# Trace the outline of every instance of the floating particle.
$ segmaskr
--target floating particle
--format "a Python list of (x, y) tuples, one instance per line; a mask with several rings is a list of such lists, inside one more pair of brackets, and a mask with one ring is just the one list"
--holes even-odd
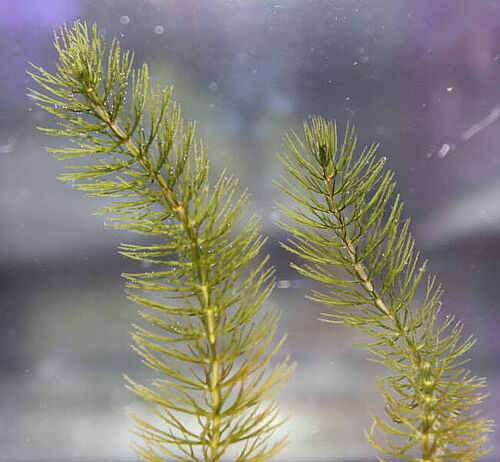
[(155, 34), (159, 35), (164, 33), (164, 27), (160, 25), (159, 25), (154, 28), (154, 30)]
[(299, 280), (278, 280), (276, 284), (277, 289), (289, 289), (294, 288), (292, 289), (300, 288), (301, 286), (301, 281)]
[(449, 144), (445, 143), (440, 147), (440, 148), (437, 153), (438, 156), (442, 158), (449, 152), (450, 148)]
[(437, 152), (437, 156), (440, 158), (444, 158), (449, 152), (454, 150), (455, 149), (455, 145), (447, 143), (443, 143)]
[(452, 92), (454, 88), (453, 86), (449, 86), (451, 87), (447, 87), (446, 90), (448, 92)]
[(280, 289), (287, 289), (291, 287), (291, 281), (289, 280), (278, 280), (277, 283), (277, 288)]
[(212, 81), (209, 85), (208, 87), (211, 92), (216, 92), (218, 88), (218, 84), (214, 81)]
[(120, 21), (123, 25), (125, 25), (129, 24), (130, 20), (130, 17), (126, 15), (122, 15), (124, 16), (121, 16)]

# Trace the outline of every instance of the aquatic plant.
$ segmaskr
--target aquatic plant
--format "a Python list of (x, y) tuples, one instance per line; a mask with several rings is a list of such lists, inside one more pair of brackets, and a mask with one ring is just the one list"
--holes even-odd
[[(489, 451), (484, 447), (493, 422), (481, 416), (478, 406), (484, 399), (485, 380), (474, 376), (463, 367), (468, 361), (465, 355), (475, 343), (473, 337), (461, 338), (462, 324), (449, 315), (441, 319), (441, 289), (434, 276), (427, 275), (426, 262), (421, 259), (409, 230), (410, 221), (402, 219), (403, 204), (395, 189), (394, 173), (384, 167), (386, 159), (376, 155), (378, 144), (372, 144), (358, 153), (356, 149), (357, 139), (353, 127), (347, 126), (344, 136), (339, 139), (336, 124), (316, 117), (310, 125), (304, 123), (304, 138), (293, 132), (286, 136), (281, 160), (285, 173), (280, 184), (281, 189), (293, 199), (294, 207), (280, 206), (280, 210), (289, 218), (279, 224), (293, 236), (284, 247), (300, 258), (300, 262), (293, 265), (300, 274), (319, 282), (323, 288), (313, 290), (309, 298), (332, 309), (321, 317), (324, 321), (351, 326), (367, 335), (369, 340), (361, 344), (374, 355), (371, 359), (389, 368), (389, 375), (376, 380), (385, 400), (385, 417), (374, 415), (373, 427), (365, 434), (376, 449), (389, 457), (420, 462), (474, 461)], [(378, 431), (385, 436), (382, 444), (377, 438)]]
[(59, 58), (55, 74), (34, 65), (30, 75), (43, 88), (29, 93), (39, 106), (58, 118), (57, 128), (41, 128), (47, 134), (70, 138), (73, 147), (50, 149), (58, 158), (76, 160), (60, 178), (90, 196), (105, 196), (110, 202), (100, 211), (109, 215), (108, 225), (146, 235), (147, 243), (120, 245), (121, 255), (153, 265), (154, 270), (126, 275), (128, 298), (144, 307), (140, 312), (148, 327), (134, 326), (134, 349), (157, 375), (150, 386), (144, 386), (127, 377), (128, 388), (147, 401), (161, 426), (133, 414), (142, 443), (135, 446), (135, 450), (144, 460), (217, 461), (231, 453), (237, 461), (263, 461), (279, 452), (287, 442), (286, 437), (271, 439), (282, 422), (277, 404), (269, 399), (289, 377), (293, 369), (285, 360), (271, 367), (270, 363), (285, 339), (273, 342), (279, 314), (265, 303), (273, 288), (273, 271), (259, 255), (264, 239), (260, 236), (257, 216), (248, 216), (248, 193), (238, 191), (236, 180), (222, 173), (213, 186), (209, 185), (209, 163), (203, 142), (195, 140), (195, 123), (184, 124), (177, 103), (171, 101), (172, 88), (148, 90), (148, 66), (133, 71), (133, 54), (122, 51), (116, 39), (108, 47), (95, 25), (91, 29), (81, 21), (55, 34), (55, 45)]

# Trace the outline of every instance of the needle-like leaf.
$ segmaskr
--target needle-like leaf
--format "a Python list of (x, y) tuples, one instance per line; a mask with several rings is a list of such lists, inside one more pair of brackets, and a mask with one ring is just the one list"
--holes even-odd
[[(386, 419), (375, 415), (372, 430), (366, 433), (368, 438), (378, 450), (391, 457), (422, 462), (473, 461), (489, 451), (484, 447), (493, 422), (479, 415), (477, 407), (484, 399), (485, 379), (471, 376), (463, 367), (466, 361), (464, 356), (475, 342), (470, 338), (461, 338), (462, 325), (449, 318), (439, 323), (441, 290), (434, 277), (426, 275), (426, 265), (420, 258), (409, 230), (409, 221), (402, 220), (402, 203), (395, 191), (394, 173), (384, 168), (385, 158), (376, 157), (377, 144), (366, 147), (358, 155), (354, 130), (350, 125), (340, 140), (335, 123), (318, 118), (304, 125), (304, 139), (293, 132), (286, 137), (284, 153), (280, 156), (285, 173), (279, 187), (297, 203), (295, 207), (280, 206), (281, 211), (290, 218), (280, 225), (292, 234), (290, 241), (283, 246), (302, 259), (301, 264), (295, 266), (300, 273), (321, 283), (325, 289), (313, 291), (310, 298), (332, 309), (322, 317), (327, 321), (351, 326), (367, 334), (370, 339), (364, 346), (391, 372), (377, 381), (385, 400)], [(375, 436), (377, 430), (386, 435), (384, 443), (379, 443)]]
[[(145, 307), (141, 313), (149, 328), (135, 327), (134, 347), (146, 365), (156, 372), (157, 377), (148, 388), (129, 379), (127, 387), (148, 401), (163, 426), (154, 425), (134, 414), (141, 443), (135, 451), (145, 460), (218, 461), (229, 451), (240, 461), (264, 461), (286, 445), (286, 439), (270, 439), (283, 420), (279, 418), (276, 404), (266, 402), (287, 380), (293, 369), (286, 360), (274, 367), (268, 367), (283, 340), (273, 347), (272, 340), (279, 317), (274, 309), (264, 305), (274, 285), (273, 272), (259, 255), (263, 243), (257, 218), (247, 214), (247, 192), (237, 193), (237, 181), (223, 173), (213, 187), (208, 182), (209, 164), (205, 147), (194, 136), (194, 124), (182, 122), (178, 105), (171, 101), (171, 88), (148, 90), (148, 67), (144, 64), (137, 71), (132, 68), (133, 54), (121, 51), (119, 42), (114, 39), (108, 47), (95, 25), (90, 28), (81, 21), (55, 35), (55, 46), (59, 56), (56, 73), (50, 73), (34, 64), (30, 74), (43, 90), (32, 90), (29, 95), (43, 108), (58, 118), (58, 127), (42, 129), (47, 133), (70, 138), (73, 148), (52, 149), (58, 157), (77, 161), (62, 178), (89, 195), (107, 197), (109, 201), (102, 211), (111, 215), (109, 221), (112, 226), (151, 236), (149, 245), (122, 244), (120, 251), (123, 255), (153, 266), (149, 272), (126, 274), (129, 298)], [(179, 299), (177, 304), (164, 299)]]

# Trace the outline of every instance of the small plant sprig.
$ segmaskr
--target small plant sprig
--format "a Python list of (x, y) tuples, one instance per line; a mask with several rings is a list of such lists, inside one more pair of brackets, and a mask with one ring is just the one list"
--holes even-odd
[(238, 196), (237, 182), (223, 173), (212, 188), (208, 182), (209, 163), (203, 143), (194, 140), (194, 123), (184, 124), (177, 104), (170, 102), (171, 88), (165, 91), (148, 89), (148, 66), (132, 71), (133, 56), (129, 52), (121, 53), (119, 41), (113, 40), (108, 48), (94, 25), (91, 29), (84, 22), (77, 22), (71, 27), (64, 27), (55, 37), (55, 47), (59, 55), (57, 71), (52, 74), (35, 65), (30, 75), (44, 90), (31, 90), (30, 95), (41, 107), (58, 118), (58, 128), (42, 128), (47, 134), (71, 138), (73, 148), (51, 149), (61, 159), (83, 159), (82, 165), (70, 165), (72, 171), (60, 177), (88, 195), (108, 197), (109, 203), (101, 211), (111, 215), (110, 225), (150, 236), (151, 244), (122, 244), (120, 250), (124, 256), (153, 265), (154, 271), (126, 275), (129, 299), (145, 307), (139, 312), (150, 327), (134, 326), (135, 350), (157, 375), (149, 388), (127, 378), (129, 388), (147, 401), (162, 426), (156, 426), (133, 413), (142, 442), (134, 448), (144, 460), (156, 462), (166, 460), (217, 462), (225, 455), (233, 454), (236, 461), (263, 461), (280, 451), (287, 442), (287, 438), (269, 441), (284, 420), (279, 417), (277, 404), (269, 399), (289, 377), (293, 368), (286, 360), (271, 367), (270, 362), (285, 338), (273, 345), (272, 339), (277, 327), (278, 313), (264, 305), (273, 288), (273, 270), (267, 266), (267, 258), (259, 259), (258, 254), (264, 242), (255, 216), (247, 216), (247, 193)]
[[(291, 219), (280, 225), (294, 236), (283, 246), (303, 260), (300, 265), (293, 264), (299, 273), (323, 284), (325, 290), (314, 290), (309, 298), (331, 308), (332, 312), (324, 314), (323, 320), (353, 327), (368, 335), (372, 340), (363, 344), (374, 356), (373, 360), (382, 364), (390, 370), (390, 375), (377, 380), (385, 401), (386, 419), (375, 415), (372, 429), (365, 434), (375, 448), (390, 457), (418, 462), (473, 461), (489, 451), (484, 446), (493, 425), (491, 421), (481, 416), (477, 407), (484, 399), (485, 380), (471, 375), (464, 367), (467, 360), (464, 356), (476, 341), (471, 337), (461, 339), (462, 324), (447, 316), (443, 322), (439, 320), (441, 289), (433, 276), (426, 276), (426, 263), (421, 261), (409, 229), (409, 220), (401, 220), (403, 205), (395, 190), (394, 173), (384, 168), (385, 159), (375, 156), (378, 145), (373, 144), (356, 154), (356, 138), (353, 127), (348, 126), (339, 144), (336, 124), (316, 117), (310, 126), (304, 123), (305, 140), (292, 131), (284, 140), (285, 152), (280, 156), (285, 172), (279, 187), (295, 201), (296, 207), (280, 206), (281, 211)], [(385, 444), (376, 441), (376, 429), (385, 435)], [(335, 267), (342, 269), (344, 274), (334, 271)]]

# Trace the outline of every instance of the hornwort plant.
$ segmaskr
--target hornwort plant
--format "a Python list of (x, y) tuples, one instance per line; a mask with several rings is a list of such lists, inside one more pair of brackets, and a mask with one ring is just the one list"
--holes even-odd
[[(150, 386), (143, 386), (127, 377), (128, 388), (146, 400), (162, 426), (158, 427), (133, 413), (141, 443), (134, 450), (145, 460), (155, 462), (168, 460), (215, 462), (229, 456), (240, 462), (259, 462), (274, 456), (287, 444), (287, 438), (271, 438), (283, 422), (276, 403), (270, 400), (294, 370), (287, 360), (271, 366), (271, 361), (285, 339), (273, 342), (278, 320), (277, 312), (265, 304), (273, 288), (273, 271), (258, 254), (264, 242), (255, 216), (247, 217), (247, 193), (238, 193), (236, 181), (222, 173), (212, 188), (208, 183), (208, 157), (202, 142), (194, 139), (194, 124), (181, 121), (179, 106), (171, 100), (171, 89), (149, 91), (147, 65), (132, 71), (132, 54), (121, 52), (118, 40), (107, 46), (95, 27), (78, 21), (54, 36), (59, 58), (55, 74), (34, 65), (30, 75), (43, 89), (29, 92), (38, 105), (58, 118), (58, 128), (41, 128), (48, 134), (71, 138), (73, 148), (51, 149), (60, 159), (83, 159), (83, 163), (70, 165), (71, 172), (61, 176), (88, 195), (108, 197), (109, 203), (101, 211), (110, 214), (110, 225), (146, 235), (150, 244), (122, 244), (119, 251), (129, 258), (152, 264), (159, 270), (125, 275), (128, 297), (144, 307), (139, 311), (148, 327), (134, 326), (134, 349), (157, 375)], [(485, 443), (494, 423), (481, 416), (477, 407), (484, 399), (485, 380), (471, 375), (464, 367), (473, 338), (461, 339), (462, 325), (449, 316), (440, 322), (440, 289), (415, 250), (408, 220), (401, 220), (403, 204), (394, 192), (393, 172), (384, 169), (385, 158), (376, 158), (376, 144), (356, 154), (356, 136), (349, 126), (339, 144), (336, 125), (317, 118), (304, 127), (304, 139), (292, 132), (285, 139), (285, 151), (281, 156), (285, 172), (280, 187), (297, 203), (295, 208), (279, 206), (289, 219), (280, 225), (294, 236), (284, 247), (302, 259), (296, 270), (324, 285), (324, 290), (314, 290), (310, 298), (332, 309), (322, 319), (355, 327), (372, 339), (363, 344), (391, 373), (377, 380), (385, 401), (386, 417), (374, 416), (374, 425), (366, 435), (376, 449), (392, 459), (423, 462), (474, 461), (488, 452)], [(383, 444), (376, 438), (377, 431), (385, 435)]]
[(229, 452), (237, 461), (263, 461), (280, 451), (287, 444), (287, 437), (270, 439), (283, 422), (277, 404), (269, 399), (288, 379), (294, 367), (286, 361), (270, 366), (271, 361), (285, 339), (273, 342), (279, 316), (273, 308), (265, 305), (274, 285), (273, 271), (258, 254), (265, 240), (259, 235), (258, 218), (247, 214), (247, 193), (237, 193), (237, 181), (222, 173), (213, 187), (208, 182), (209, 163), (203, 143), (194, 139), (194, 123), (184, 124), (177, 104), (170, 101), (172, 90), (148, 90), (148, 66), (132, 71), (133, 56), (129, 52), (121, 53), (119, 41), (113, 40), (108, 48), (96, 28), (77, 21), (72, 27), (64, 27), (54, 39), (59, 60), (55, 74), (34, 65), (30, 74), (43, 91), (31, 90), (30, 95), (39, 105), (59, 119), (57, 128), (42, 128), (47, 134), (71, 138), (73, 148), (51, 149), (60, 159), (83, 160), (60, 177), (88, 195), (106, 197), (110, 201), (101, 211), (111, 215), (109, 222), (112, 226), (149, 236), (149, 244), (122, 244), (119, 251), (127, 257), (154, 265), (155, 271), (126, 275), (128, 297), (144, 307), (140, 312), (148, 327), (134, 326), (134, 349), (157, 375), (150, 386), (141, 385), (127, 377), (128, 388), (146, 400), (162, 424), (160, 428), (133, 414), (142, 443), (134, 449), (146, 461), (218, 461)]
[[(353, 327), (366, 334), (370, 340), (363, 344), (373, 355), (372, 359), (390, 369), (390, 375), (376, 380), (385, 400), (385, 418), (375, 415), (372, 429), (365, 434), (375, 448), (390, 457), (418, 462), (473, 461), (490, 451), (484, 447), (493, 422), (481, 416), (477, 407), (484, 399), (485, 380), (471, 375), (464, 367), (468, 361), (465, 355), (475, 342), (472, 337), (461, 339), (462, 324), (449, 315), (443, 322), (439, 321), (441, 289), (434, 276), (426, 276), (426, 261), (422, 262), (409, 229), (409, 220), (402, 220), (403, 204), (395, 190), (394, 173), (384, 167), (386, 159), (375, 155), (378, 145), (373, 144), (356, 154), (356, 137), (353, 128), (348, 126), (340, 140), (335, 123), (316, 118), (311, 125), (305, 124), (303, 139), (293, 131), (285, 139), (285, 152), (280, 156), (285, 173), (279, 186), (293, 199), (295, 207), (280, 206), (280, 210), (290, 219), (280, 225), (294, 236), (283, 246), (302, 259), (301, 263), (293, 265), (300, 274), (321, 283), (325, 288), (313, 291), (309, 298), (332, 309), (323, 315), (323, 320)], [(386, 436), (381, 444), (375, 436), (377, 430)], [(336, 266), (344, 272), (332, 271)]]

